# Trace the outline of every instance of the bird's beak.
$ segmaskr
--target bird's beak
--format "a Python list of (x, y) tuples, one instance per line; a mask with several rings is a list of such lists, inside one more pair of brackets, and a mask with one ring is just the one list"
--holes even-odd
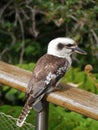
[(88, 53), (78, 47), (76, 47), (75, 49), (74, 47), (74, 52), (81, 54), (87, 55), (86, 54)]

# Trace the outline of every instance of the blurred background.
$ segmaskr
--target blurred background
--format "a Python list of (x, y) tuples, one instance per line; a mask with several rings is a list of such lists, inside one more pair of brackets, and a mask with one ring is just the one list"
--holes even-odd
[[(69, 37), (77, 41), (79, 47), (83, 49), (88, 53), (86, 56), (80, 55), (73, 55), (73, 62), (72, 66), (68, 72), (63, 79), (62, 82), (67, 83), (74, 83), (78, 87), (97, 94), (98, 92), (98, 33), (98, 1), (96, 0), (37, 0), (8, 0), (10, 1), (5, 0), (1, 0), (0, 3), (0, 60), (23, 68), (32, 71), (38, 58), (42, 56), (47, 50), (47, 46), (50, 40), (57, 37)], [(78, 114), (50, 104), (49, 130), (98, 130), (98, 122), (96, 121)], [(22, 107), (24, 103), (23, 99), (24, 99), (25, 94), (19, 91), (8, 86), (4, 86), (0, 85), (0, 111), (4, 112), (15, 117), (19, 117), (18, 116)], [(27, 120), (29, 123), (34, 115), (34, 111)], [(59, 112), (59, 115), (55, 114)], [(10, 113), (9, 108), (11, 111)]]

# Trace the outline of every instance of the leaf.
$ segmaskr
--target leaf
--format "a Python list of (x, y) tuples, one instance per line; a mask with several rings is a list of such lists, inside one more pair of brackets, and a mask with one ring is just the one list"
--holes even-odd
[(23, 99), (25, 97), (25, 93), (23, 92), (21, 92), (18, 97), (18, 99)]

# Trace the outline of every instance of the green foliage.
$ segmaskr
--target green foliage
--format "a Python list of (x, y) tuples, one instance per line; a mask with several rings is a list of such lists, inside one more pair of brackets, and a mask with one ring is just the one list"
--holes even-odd
[[(15, 117), (15, 118), (18, 117), (22, 109), (22, 107), (19, 107), (19, 106), (9, 106), (9, 105), (3, 105), (3, 106), (0, 106), (0, 111), (8, 115), (11, 115), (11, 116)], [(33, 120), (33, 119), (35, 119), (35, 112), (34, 111), (31, 111), (31, 113), (29, 114), (29, 116), (27, 117), (27, 122), (30, 123), (34, 124), (35, 123), (35, 120)], [(31, 120), (32, 119), (32, 120)]]
[[(98, 128), (98, 123), (97, 121), (90, 118), (83, 117), (83, 116), (79, 114), (74, 112), (70, 112), (70, 111), (68, 112), (66, 108), (66, 110), (60, 107), (57, 107), (51, 104), (50, 105), (49, 121), (49, 130), (97, 130)], [(18, 117), (22, 108), (18, 106), (10, 106), (4, 105), (6, 106), (0, 106), (0, 111), (1, 111), (5, 113), (14, 117)], [(35, 111), (34, 113), (33, 109), (27, 118), (27, 120), (26, 121), (32, 124), (35, 124)]]
[(18, 64), (17, 66), (26, 70), (32, 71), (34, 69), (35, 65), (35, 63), (31, 63), (27, 64)]
[[(96, 87), (94, 82), (85, 72), (78, 69), (79, 68), (74, 69), (76, 68), (70, 68), (63, 79), (62, 78), (62, 82), (66, 83), (70, 82), (68, 83), (74, 83), (78, 85), (79, 87), (80, 88), (81, 88), (94, 93), (98, 93), (98, 89)], [(95, 75), (93, 76), (97, 78), (98, 75), (97, 74), (93, 74)], [(96, 81), (97, 83), (98, 81), (98, 80)]]
[(1, 92), (1, 93), (3, 96), (3, 101), (1, 97), (1, 103), (4, 104), (4, 103), (9, 104), (7, 103), (14, 104), (12, 105), (18, 104), (19, 100), (23, 100), (24, 96), (25, 98), (25, 93), (19, 91), (15, 89), (8, 86), (4, 86), (0, 88)]
[[(18, 63), (23, 63), (34, 62), (42, 55), (46, 52), (46, 48), (49, 41), (54, 38), (56, 37), (60, 37), (65, 36), (74, 38), (80, 45), (80, 46), (86, 50), (87, 50), (89, 56), (83, 57), (79, 56), (77, 57), (81, 59), (78, 63), (78, 66), (82, 69), (85, 64), (90, 63), (95, 67), (95, 71), (98, 71), (97, 67), (98, 51), (98, 18), (98, 2), (93, 0), (67, 0), (69, 1), (62, 0), (58, 1), (58, 0), (42, 0), (32, 1), (34, 0), (27, 1), (29, 0), (21, 1), (8, 1), (4, 0), (6, 1), (1, 1), (1, 5), (0, 20), (0, 56), (1, 60), (8, 62), (17, 64)], [(78, 60), (76, 60), (74, 64), (72, 65), (77, 66), (76, 61)]]

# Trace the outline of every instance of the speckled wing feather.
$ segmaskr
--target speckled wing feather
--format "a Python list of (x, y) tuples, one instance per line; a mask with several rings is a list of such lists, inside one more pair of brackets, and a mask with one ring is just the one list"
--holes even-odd
[(50, 73), (56, 75), (57, 75), (56, 80), (56, 81), (60, 79), (59, 78), (63, 77), (63, 76), (67, 70), (70, 66), (68, 62), (65, 58), (59, 58), (55, 56), (46, 54), (47, 55), (42, 56), (38, 61), (39, 62), (37, 62), (35, 67), (30, 81), (27, 88), (27, 93), (30, 93), (31, 90), (33, 89), (33, 90), (37, 88), (33, 86), (35, 85), (33, 84), (38, 83), (36, 82), (43, 80), (44, 82)]

